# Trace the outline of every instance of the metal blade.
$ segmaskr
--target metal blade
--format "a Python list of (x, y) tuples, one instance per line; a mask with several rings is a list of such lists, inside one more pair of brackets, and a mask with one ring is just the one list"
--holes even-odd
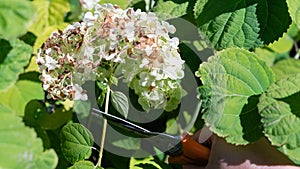
[(92, 115), (100, 119), (100, 115), (108, 120), (109, 124), (121, 129), (126, 130), (132, 133), (141, 138), (147, 138), (146, 140), (152, 143), (152, 144), (163, 152), (165, 152), (169, 155), (174, 156), (180, 155), (182, 152), (181, 138), (179, 136), (175, 136), (164, 133), (150, 131), (142, 127), (130, 122), (126, 120), (115, 116), (104, 112), (94, 108), (92, 110)]

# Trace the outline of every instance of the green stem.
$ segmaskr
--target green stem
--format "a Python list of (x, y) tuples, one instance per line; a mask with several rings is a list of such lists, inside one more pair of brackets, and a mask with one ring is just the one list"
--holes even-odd
[[(96, 166), (101, 167), (101, 162), (103, 155), (104, 145), (106, 133), (107, 125), (107, 119), (104, 118), (103, 128), (102, 133), (100, 146), (99, 157), (98, 161)], [(109, 99), (110, 95), (110, 91), (111, 91), (109, 86), (108, 85), (105, 101), (105, 113), (108, 113)]]
[(145, 8), (147, 12), (150, 10), (151, 0), (145, 0), (145, 4), (146, 4)]

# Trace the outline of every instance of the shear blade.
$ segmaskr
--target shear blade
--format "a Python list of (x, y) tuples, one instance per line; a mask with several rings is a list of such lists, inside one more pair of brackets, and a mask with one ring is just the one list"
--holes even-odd
[(163, 152), (167, 153), (169, 155), (173, 156), (180, 155), (182, 152), (181, 138), (178, 136), (173, 136), (165, 133), (155, 132), (150, 131), (144, 128), (126, 120), (115, 116), (104, 112), (94, 108), (92, 110), (92, 114), (97, 117), (99, 118), (100, 114), (101, 116), (108, 120), (109, 124), (122, 130), (125, 130), (131, 133), (134, 133), (135, 136), (142, 138), (147, 138), (146, 140), (150, 142), (151, 144), (159, 149)]

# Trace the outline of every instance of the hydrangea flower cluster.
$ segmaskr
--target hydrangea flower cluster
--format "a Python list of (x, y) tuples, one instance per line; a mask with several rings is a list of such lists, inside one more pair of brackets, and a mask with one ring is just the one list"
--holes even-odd
[(170, 38), (169, 33), (175, 33), (175, 27), (163, 21), (159, 21), (154, 13), (146, 13), (139, 10), (134, 11), (131, 7), (125, 10), (110, 4), (95, 5), (94, 12), (87, 12), (84, 17), (83, 22), (70, 25), (63, 31), (59, 31), (52, 34), (43, 45), (39, 51), (37, 62), (42, 73), (43, 88), (55, 99), (63, 99), (67, 98), (76, 100), (80, 99), (87, 100), (86, 91), (80, 87), (85, 81), (100, 78), (101, 74), (99, 67), (103, 66), (103, 62), (110, 62), (120, 70), (124, 79), (139, 97), (139, 102), (146, 111), (151, 107), (158, 108), (162, 108), (169, 110), (175, 109), (183, 96), (183, 90), (180, 84), (180, 80), (184, 75), (184, 62), (180, 57), (178, 50), (178, 46), (179, 42), (178, 38)]

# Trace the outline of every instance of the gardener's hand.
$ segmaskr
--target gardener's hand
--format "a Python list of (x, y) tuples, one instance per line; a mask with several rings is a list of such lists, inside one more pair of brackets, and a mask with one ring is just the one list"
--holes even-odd
[[(292, 166), (293, 164), (287, 157), (278, 151), (275, 147), (271, 146), (269, 142), (264, 138), (251, 144), (244, 146), (236, 146), (229, 144), (223, 139), (212, 134), (211, 139), (212, 143), (210, 157), (207, 165), (205, 166), (186, 165), (182, 168), (187, 169), (220, 169), (218, 168), (227, 169), (287, 169), (300, 169), (300, 167)], [(193, 135), (194, 140), (199, 140), (199, 136), (202, 143), (203, 139), (201, 137), (201, 130)]]

